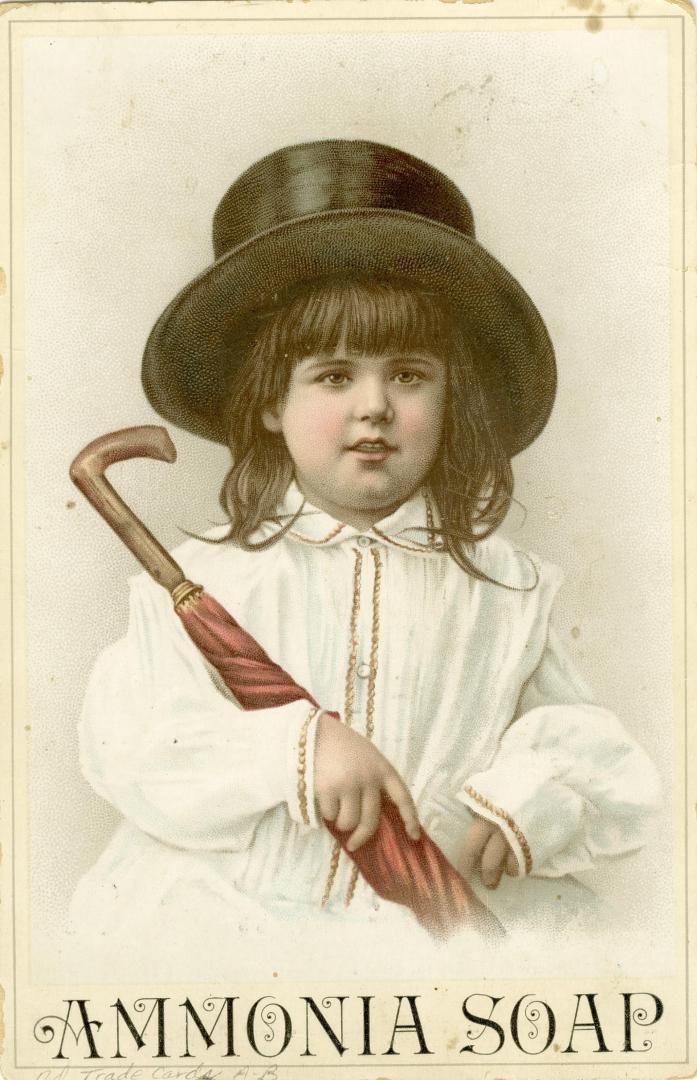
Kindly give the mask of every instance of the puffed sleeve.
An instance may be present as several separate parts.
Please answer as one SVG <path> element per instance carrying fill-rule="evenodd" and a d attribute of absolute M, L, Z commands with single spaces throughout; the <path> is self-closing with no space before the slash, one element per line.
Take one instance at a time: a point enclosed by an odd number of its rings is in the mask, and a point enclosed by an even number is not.
<path fill-rule="evenodd" d="M 551 627 L 541 660 L 522 692 L 516 716 L 506 731 L 490 767 L 470 777 L 456 797 L 476 813 L 496 823 L 503 830 L 516 855 L 520 873 L 554 877 L 589 869 L 603 860 L 635 850 L 645 842 L 647 826 L 658 803 L 659 785 L 654 765 L 613 714 L 595 704 L 589 689 L 573 668 Z"/>
<path fill-rule="evenodd" d="M 83 772 L 96 791 L 145 832 L 173 846 L 213 850 L 242 850 L 250 844 L 256 825 L 265 812 L 284 803 L 292 819 L 300 825 L 308 814 L 311 826 L 318 826 L 314 810 L 313 764 L 316 718 L 307 723 L 312 710 L 308 702 L 302 700 L 278 707 L 245 712 L 219 689 L 207 664 L 176 617 L 167 593 L 143 575 L 131 581 L 130 615 L 127 636 L 108 648 L 98 659 L 89 682 L 80 725 L 80 753 Z M 299 746 L 301 738 L 306 747 L 306 805 L 299 805 Z"/>

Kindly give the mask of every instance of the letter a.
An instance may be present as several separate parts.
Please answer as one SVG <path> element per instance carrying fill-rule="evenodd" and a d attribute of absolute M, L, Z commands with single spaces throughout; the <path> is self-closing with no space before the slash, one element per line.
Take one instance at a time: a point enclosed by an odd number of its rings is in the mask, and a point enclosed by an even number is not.
<path fill-rule="evenodd" d="M 583 1030 L 594 1029 L 598 1043 L 598 1049 L 592 1052 L 602 1052 L 606 1053 L 610 1052 L 605 1043 L 600 1021 L 595 1003 L 596 993 L 588 994 L 577 994 L 577 1004 L 568 1046 L 563 1052 L 566 1053 L 574 1053 L 579 1052 L 572 1048 L 573 1037 L 576 1030 Z M 591 1022 L 577 1022 L 578 1014 L 581 1002 L 581 998 L 587 998 L 591 1018 Z"/>
<path fill-rule="evenodd" d="M 399 996 L 395 995 L 398 1001 L 398 1005 L 393 1030 L 392 1038 L 389 1049 L 385 1053 L 388 1055 L 398 1055 L 399 1052 L 394 1049 L 394 1040 L 398 1032 L 412 1031 L 416 1033 L 420 1049 L 415 1053 L 422 1054 L 429 1054 L 434 1053 L 427 1048 L 422 1026 L 416 1005 L 416 995 Z M 413 1020 L 412 1024 L 399 1024 L 398 1021 L 402 1003 L 405 999 L 409 1004 Z"/>

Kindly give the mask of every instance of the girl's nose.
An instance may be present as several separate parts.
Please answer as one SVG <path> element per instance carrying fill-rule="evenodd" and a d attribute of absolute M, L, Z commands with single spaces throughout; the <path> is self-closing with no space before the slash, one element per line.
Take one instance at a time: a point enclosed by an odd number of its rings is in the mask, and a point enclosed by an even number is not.
<path fill-rule="evenodd" d="M 358 382 L 356 388 L 355 412 L 358 419 L 379 422 L 390 421 L 394 415 L 387 388 L 380 378 L 368 378 Z"/>

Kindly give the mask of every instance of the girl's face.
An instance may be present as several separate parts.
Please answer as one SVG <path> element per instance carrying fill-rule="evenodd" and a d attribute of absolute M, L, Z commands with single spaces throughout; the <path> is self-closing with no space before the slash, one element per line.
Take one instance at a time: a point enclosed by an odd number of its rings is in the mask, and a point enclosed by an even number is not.
<path fill-rule="evenodd" d="M 268 430 L 282 434 L 294 465 L 297 485 L 310 502 L 337 519 L 360 529 L 370 527 L 408 499 L 422 484 L 434 464 L 441 442 L 446 398 L 446 366 L 442 359 L 428 352 L 370 355 L 354 355 L 340 345 L 333 355 L 318 354 L 304 358 L 294 366 L 285 400 L 276 408 L 263 413 L 263 423 Z"/>

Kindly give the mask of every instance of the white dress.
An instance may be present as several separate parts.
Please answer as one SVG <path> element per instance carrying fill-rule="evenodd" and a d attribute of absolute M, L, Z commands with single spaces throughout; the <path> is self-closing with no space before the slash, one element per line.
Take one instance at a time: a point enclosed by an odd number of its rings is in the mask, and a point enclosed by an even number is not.
<path fill-rule="evenodd" d="M 203 585 L 321 705 L 370 736 L 411 788 L 423 826 L 453 861 L 475 812 L 496 822 L 515 851 L 520 877 L 505 877 L 496 893 L 475 887 L 505 925 L 566 930 L 594 910 L 592 894 L 569 876 L 639 847 L 658 797 L 656 770 L 613 715 L 598 706 L 564 654 L 550 625 L 550 610 L 562 577 L 557 568 L 516 550 L 498 534 L 476 545 L 473 560 L 488 576 L 512 588 L 477 580 L 457 566 L 427 531 L 427 497 L 418 493 L 389 517 L 363 533 L 308 505 L 289 534 L 265 550 L 248 552 L 231 545 L 189 540 L 173 553 L 190 579 Z M 91 677 L 80 728 L 82 768 L 91 785 L 125 818 L 102 856 L 80 883 L 72 904 L 70 953 L 89 968 L 116 973 L 126 950 L 129 977 L 139 961 L 145 976 L 184 978 L 235 970 L 250 976 L 262 941 L 266 955 L 277 945 L 290 971 L 292 948 L 312 926 L 313 942 L 344 928 L 391 927 L 421 940 L 425 934 L 405 910 L 380 901 L 362 881 L 347 907 L 352 862 L 343 853 L 330 880 L 333 840 L 314 812 L 313 769 L 314 720 L 307 731 L 307 807 L 311 824 L 304 824 L 298 788 L 298 743 L 310 709 L 305 701 L 245 713 L 226 695 L 174 614 L 168 594 L 143 574 L 131 581 L 131 613 L 128 634 L 102 654 Z M 291 485 L 283 511 L 297 510 L 303 499 Z"/>

